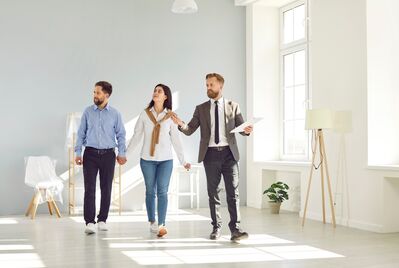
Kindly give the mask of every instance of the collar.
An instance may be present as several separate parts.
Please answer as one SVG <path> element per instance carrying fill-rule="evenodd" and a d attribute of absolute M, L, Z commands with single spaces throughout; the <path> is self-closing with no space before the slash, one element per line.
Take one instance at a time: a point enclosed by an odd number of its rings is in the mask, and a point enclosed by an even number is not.
<path fill-rule="evenodd" d="M 156 112 L 154 106 L 150 108 L 150 110 L 151 112 L 156 114 Z M 168 112 L 166 108 L 164 108 L 164 109 L 160 114 L 164 113 L 167 114 L 167 112 Z"/>
<path fill-rule="evenodd" d="M 98 106 L 94 104 L 93 105 L 93 110 L 99 110 Z M 109 103 L 107 103 L 107 104 L 104 108 L 103 110 L 109 110 Z"/>
<path fill-rule="evenodd" d="M 224 97 L 223 96 L 218 100 L 218 104 L 220 105 L 223 105 L 224 103 Z M 213 103 L 214 105 L 215 101 L 214 99 L 210 99 L 212 105 Z"/>

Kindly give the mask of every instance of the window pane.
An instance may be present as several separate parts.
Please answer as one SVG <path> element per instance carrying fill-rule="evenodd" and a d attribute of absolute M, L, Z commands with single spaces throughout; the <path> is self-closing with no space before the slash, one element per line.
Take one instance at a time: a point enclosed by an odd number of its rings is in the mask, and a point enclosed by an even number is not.
<path fill-rule="evenodd" d="M 293 54 L 289 54 L 284 56 L 284 75 L 283 73 L 284 79 L 284 87 L 294 86 L 294 61 Z"/>
<path fill-rule="evenodd" d="M 307 145 L 307 132 L 304 128 L 304 120 L 299 120 L 295 121 L 289 121 L 284 123 L 284 155 L 306 155 Z"/>
<path fill-rule="evenodd" d="M 305 55 L 305 50 L 302 50 L 295 53 L 294 54 L 294 84 L 297 85 L 305 84 L 306 78 L 306 71 L 305 73 L 306 68 Z"/>
<path fill-rule="evenodd" d="M 294 30 L 293 21 L 294 14 L 293 10 L 289 10 L 283 13 L 283 20 L 284 42 L 285 44 L 293 41 L 293 34 Z"/>
<path fill-rule="evenodd" d="M 294 28 L 293 32 L 294 38 L 293 36 L 294 41 L 297 40 L 303 39 L 305 36 L 305 9 L 304 4 L 293 9 L 293 22 Z"/>
<path fill-rule="evenodd" d="M 293 87 L 289 87 L 284 90 L 284 120 L 294 119 L 294 89 Z"/>
<path fill-rule="evenodd" d="M 304 155 L 306 154 L 307 138 L 307 131 L 303 128 L 305 128 L 305 121 L 303 120 L 296 120 L 294 124 L 294 134 L 295 138 L 293 142 L 294 143 L 293 154 L 297 154 Z"/>
<path fill-rule="evenodd" d="M 294 109 L 295 119 L 305 119 L 306 103 L 306 90 L 304 85 L 300 86 L 295 87 L 294 94 L 295 98 L 294 96 Z"/>
<path fill-rule="evenodd" d="M 294 138 L 294 121 L 289 121 L 284 123 L 284 154 L 292 154 L 292 153 L 294 150 L 294 142 L 293 144 Z"/>

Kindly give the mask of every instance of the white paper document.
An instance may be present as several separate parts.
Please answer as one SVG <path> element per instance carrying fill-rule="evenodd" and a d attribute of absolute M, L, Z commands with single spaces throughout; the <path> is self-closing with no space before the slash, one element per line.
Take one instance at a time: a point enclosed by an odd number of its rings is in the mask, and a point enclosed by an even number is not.
<path fill-rule="evenodd" d="M 246 127 L 252 125 L 253 127 L 253 125 L 261 120 L 260 118 L 255 118 L 249 121 L 247 121 L 238 126 L 229 132 L 232 133 L 236 133 L 243 132 Z"/>

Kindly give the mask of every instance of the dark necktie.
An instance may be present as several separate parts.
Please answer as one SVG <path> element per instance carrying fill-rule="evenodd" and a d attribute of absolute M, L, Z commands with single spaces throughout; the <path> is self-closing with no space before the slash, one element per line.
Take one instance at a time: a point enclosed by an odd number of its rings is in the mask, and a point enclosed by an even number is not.
<path fill-rule="evenodd" d="M 218 144 L 219 142 L 219 123 L 218 106 L 218 101 L 215 101 L 215 143 Z"/>

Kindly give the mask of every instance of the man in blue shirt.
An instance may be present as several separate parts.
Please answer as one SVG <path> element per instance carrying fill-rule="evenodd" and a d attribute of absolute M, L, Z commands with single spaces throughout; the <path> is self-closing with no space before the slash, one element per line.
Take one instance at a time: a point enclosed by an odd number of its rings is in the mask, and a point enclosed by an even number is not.
<path fill-rule="evenodd" d="M 121 114 L 107 103 L 112 93 L 112 85 L 105 81 L 100 81 L 95 84 L 93 95 L 94 104 L 86 108 L 82 116 L 80 127 L 79 127 L 75 149 L 76 156 L 75 160 L 76 164 L 83 165 L 84 185 L 84 218 L 86 225 L 85 233 L 90 234 L 95 233 L 95 215 L 96 211 L 95 204 L 96 182 L 98 172 L 100 176 L 101 200 L 100 211 L 97 217 L 98 229 L 102 231 L 107 231 L 106 222 L 109 210 L 111 197 L 112 183 L 114 175 L 115 163 L 115 158 L 121 166 L 127 162 L 125 154 L 126 148 L 126 133 L 122 119 Z M 82 146 L 85 146 L 84 155 L 82 160 Z M 118 155 L 116 158 L 115 147 L 118 147 Z"/>

